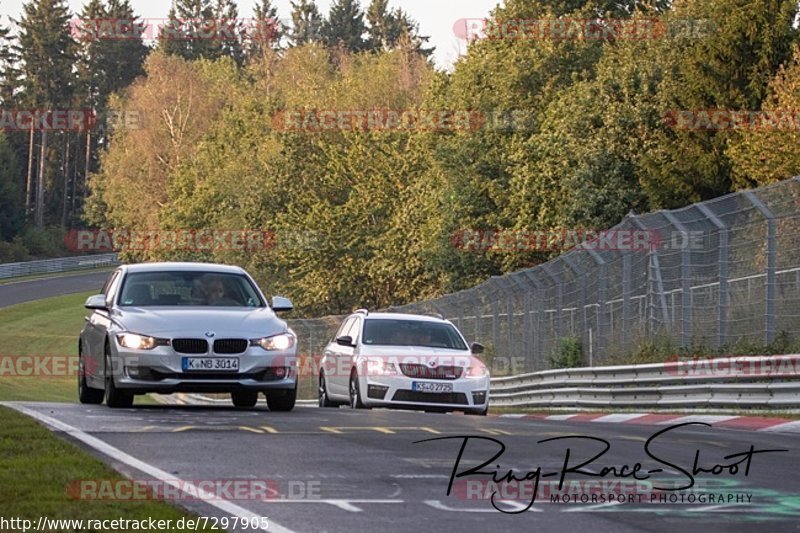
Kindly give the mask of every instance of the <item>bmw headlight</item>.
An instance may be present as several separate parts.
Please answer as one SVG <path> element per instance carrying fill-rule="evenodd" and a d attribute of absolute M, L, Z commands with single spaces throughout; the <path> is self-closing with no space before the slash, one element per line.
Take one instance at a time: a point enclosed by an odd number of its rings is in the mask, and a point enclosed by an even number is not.
<path fill-rule="evenodd" d="M 159 339 L 152 337 L 128 332 L 124 332 L 117 335 L 117 339 L 120 345 L 125 348 L 139 350 L 149 350 L 154 348 L 160 344 Z"/>
<path fill-rule="evenodd" d="M 287 350 L 293 347 L 295 343 L 295 336 L 288 332 L 267 337 L 251 340 L 251 345 L 258 346 L 268 351 L 280 351 Z"/>

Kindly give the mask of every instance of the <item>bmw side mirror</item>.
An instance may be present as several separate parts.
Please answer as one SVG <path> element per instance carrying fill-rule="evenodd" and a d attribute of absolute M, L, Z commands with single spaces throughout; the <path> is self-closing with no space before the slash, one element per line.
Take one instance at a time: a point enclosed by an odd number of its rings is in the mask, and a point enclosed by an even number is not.
<path fill-rule="evenodd" d="M 336 338 L 336 343 L 339 345 L 349 347 L 354 347 L 354 345 L 352 337 L 348 335 L 344 335 L 346 336 L 341 336 Z"/>
<path fill-rule="evenodd" d="M 290 311 L 293 309 L 293 305 L 291 301 L 287 298 L 279 296 L 274 296 L 272 299 L 271 307 L 273 311 L 277 312 L 286 311 Z"/>
<path fill-rule="evenodd" d="M 96 294 L 98 295 L 93 295 L 87 298 L 84 305 L 85 308 L 95 310 L 108 310 L 108 307 L 106 303 L 106 296 L 102 294 Z"/>
<path fill-rule="evenodd" d="M 480 354 L 484 352 L 485 347 L 481 344 L 477 342 L 473 342 L 470 347 L 472 353 L 475 354 Z"/>

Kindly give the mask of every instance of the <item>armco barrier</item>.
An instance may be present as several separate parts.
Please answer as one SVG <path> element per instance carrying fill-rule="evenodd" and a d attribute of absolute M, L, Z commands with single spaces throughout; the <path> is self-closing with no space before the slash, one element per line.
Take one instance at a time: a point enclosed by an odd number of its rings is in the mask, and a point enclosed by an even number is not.
<path fill-rule="evenodd" d="M 0 279 L 4 279 L 37 274 L 66 272 L 116 266 L 120 264 L 116 253 L 109 253 L 107 254 L 100 254 L 50 259 L 24 262 L 8 263 L 0 264 Z"/>
<path fill-rule="evenodd" d="M 492 378 L 491 383 L 491 405 L 496 407 L 623 408 L 785 408 L 800 407 L 800 355 L 701 359 L 641 365 L 593 367 L 545 371 L 515 376 Z"/>

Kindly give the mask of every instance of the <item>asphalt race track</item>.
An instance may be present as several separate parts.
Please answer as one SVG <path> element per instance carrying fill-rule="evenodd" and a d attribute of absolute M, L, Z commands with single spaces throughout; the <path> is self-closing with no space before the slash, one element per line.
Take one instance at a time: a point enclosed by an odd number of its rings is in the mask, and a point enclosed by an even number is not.
<path fill-rule="evenodd" d="M 8 282 L 0 285 L 0 307 L 62 295 L 95 290 L 99 292 L 111 272 L 107 271 L 74 274 L 50 278 Z"/>
<path fill-rule="evenodd" d="M 203 482 L 246 481 L 245 488 L 268 485 L 268 495 L 245 491 L 225 500 L 191 497 L 185 492 L 170 498 L 201 516 L 265 516 L 271 521 L 267 531 L 439 531 L 523 530 L 612 532 L 633 531 L 795 531 L 800 529 L 800 460 L 796 434 L 745 431 L 694 425 L 669 430 L 653 439 L 649 448 L 655 459 L 646 454 L 647 439 L 670 426 L 485 417 L 384 410 L 322 409 L 302 406 L 289 413 L 271 413 L 263 406 L 249 411 L 226 406 L 160 405 L 123 409 L 58 403 L 8 402 L 11 406 L 33 415 L 137 482 L 154 484 L 159 476 L 184 487 Z M 96 272 L 0 285 L 0 306 L 100 288 L 109 272 Z M 489 461 L 503 443 L 504 453 L 480 469 L 501 478 L 511 469 L 518 479 L 541 466 L 541 478 L 536 500 L 527 511 L 534 482 L 491 484 L 491 476 L 474 475 L 456 478 L 450 496 L 446 492 L 465 435 L 470 437 L 458 468 L 459 473 Z M 682 494 L 683 501 L 664 502 L 659 499 L 669 492 L 654 489 L 685 486 L 699 452 L 698 468 L 712 470 L 715 465 L 739 465 L 709 473 L 698 469 L 692 490 L 668 491 L 676 498 Z M 566 472 L 561 492 L 557 487 L 568 449 L 570 468 L 601 453 L 604 442 L 578 436 L 607 440 L 609 451 L 574 472 Z M 552 503 L 549 496 L 573 494 L 605 496 L 606 502 Z M 788 449 L 752 455 L 748 472 L 742 459 L 752 446 L 754 450 Z M 643 465 L 636 475 L 650 480 L 633 481 L 630 476 L 637 461 Z M 731 503 L 708 502 L 711 495 L 732 499 Z M 598 475 L 606 467 L 621 475 Z M 489 498 L 500 489 L 494 504 Z M 228 531 L 254 531 L 237 527 Z M 574 437 L 540 443 L 557 437 Z"/>
<path fill-rule="evenodd" d="M 663 462 L 659 463 L 645 454 L 645 441 L 666 426 L 598 424 L 382 410 L 323 409 L 299 406 L 291 413 L 273 413 L 264 408 L 242 410 L 220 406 L 145 406 L 126 409 L 51 403 L 12 403 L 65 424 L 58 431 L 73 440 L 83 432 L 180 480 L 266 480 L 273 489 L 269 497 L 235 499 L 237 505 L 271 521 L 270 530 L 297 531 L 368 531 L 377 528 L 387 531 L 488 531 L 538 528 L 547 531 L 696 531 L 797 530 L 800 513 L 800 477 L 796 435 L 693 426 L 669 430 L 654 439 L 649 450 Z M 789 452 L 754 454 L 747 476 L 743 462 L 733 475 L 729 469 L 717 476 L 699 472 L 695 477 L 697 493 L 750 496 L 750 503 L 652 503 L 650 485 L 640 485 L 644 503 L 553 503 L 541 497 L 527 511 L 507 515 L 494 508 L 489 498 L 492 486 L 484 483 L 466 489 L 466 480 L 457 479 L 450 497 L 445 493 L 464 435 L 484 438 L 470 440 L 464 453 L 459 472 L 489 460 L 499 446 L 487 439 L 501 441 L 507 450 L 492 464 L 500 464 L 498 478 L 512 468 L 519 478 L 541 465 L 542 473 L 562 471 L 568 447 L 571 467 L 597 454 L 605 446 L 595 440 L 573 439 L 536 443 L 552 437 L 587 436 L 608 440 L 611 449 L 582 468 L 589 474 L 614 465 L 620 474 L 622 465 L 644 465 L 637 475 L 660 467 L 664 471 L 650 476 L 664 486 L 679 487 L 689 477 L 665 466 L 664 461 L 690 472 L 698 450 L 700 468 L 736 463 L 723 457 L 751 450 L 785 449 Z M 79 443 L 134 480 L 153 479 L 119 460 L 119 451 L 99 452 Z M 496 506 L 506 511 L 521 511 L 530 501 L 511 494 L 511 501 L 495 501 Z M 219 510 L 196 500 L 183 503 L 197 514 L 221 516 Z M 577 473 L 567 473 L 566 483 L 602 479 Z M 620 485 L 611 484 L 597 493 L 624 492 Z M 418 440 L 456 436 L 460 438 L 413 444 Z M 541 481 L 555 490 L 557 475 Z M 472 476 L 469 480 L 487 481 L 488 477 Z"/>

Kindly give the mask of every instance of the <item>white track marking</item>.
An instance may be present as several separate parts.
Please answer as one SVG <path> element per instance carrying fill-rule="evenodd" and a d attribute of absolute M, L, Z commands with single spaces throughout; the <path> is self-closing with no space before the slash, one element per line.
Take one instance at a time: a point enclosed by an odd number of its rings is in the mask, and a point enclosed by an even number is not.
<path fill-rule="evenodd" d="M 188 494 L 192 492 L 209 505 L 217 508 L 225 513 L 238 517 L 243 520 L 258 519 L 262 517 L 227 500 L 219 500 L 217 495 L 212 494 L 186 481 L 178 480 L 174 476 L 136 458 L 111 445 L 76 428 L 58 420 L 13 402 L 0 402 L 4 406 L 14 409 L 39 421 L 51 428 L 65 433 L 118 462 L 140 471 L 168 485 Z M 264 531 L 283 533 L 294 533 L 293 531 L 280 525 L 269 518 L 269 527 L 257 530 Z"/>

